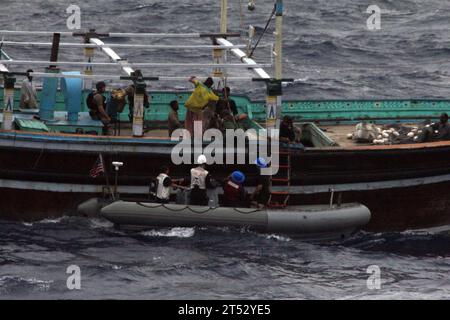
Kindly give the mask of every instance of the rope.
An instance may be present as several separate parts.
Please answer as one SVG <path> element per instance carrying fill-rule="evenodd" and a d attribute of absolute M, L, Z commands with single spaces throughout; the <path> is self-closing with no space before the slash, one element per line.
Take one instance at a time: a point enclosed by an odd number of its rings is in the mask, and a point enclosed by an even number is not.
<path fill-rule="evenodd" d="M 180 212 L 186 209 L 187 209 L 192 212 L 198 214 L 204 214 L 208 212 L 209 211 L 214 210 L 211 208 L 209 208 L 203 211 L 197 211 L 188 206 L 186 206 L 178 210 L 177 209 L 173 209 L 168 207 L 164 204 L 159 204 L 155 206 L 149 206 L 144 204 L 140 202 L 136 203 L 140 206 L 152 209 L 154 209 L 162 207 L 170 211 L 175 212 Z"/>
<path fill-rule="evenodd" d="M 243 30 L 244 28 L 243 13 L 243 5 L 242 0 L 240 0 L 240 29 Z"/>
<path fill-rule="evenodd" d="M 137 205 L 147 208 L 152 209 L 160 208 L 164 208 L 170 211 L 175 212 L 179 212 L 183 211 L 187 209 L 192 212 L 198 214 L 206 214 L 207 212 L 215 210 L 217 208 L 209 208 L 205 210 L 201 211 L 198 211 L 194 210 L 189 206 L 185 206 L 180 209 L 175 209 L 167 207 L 165 204 L 157 204 L 153 206 L 149 205 L 147 205 L 141 202 L 137 202 Z M 262 211 L 259 209 L 257 209 L 247 212 L 242 211 L 237 208 L 232 208 L 232 209 L 240 214 L 247 215 Z"/>
<path fill-rule="evenodd" d="M 274 4 L 274 7 L 270 16 L 267 22 L 262 34 L 260 36 L 252 50 L 249 55 L 248 58 L 252 58 L 253 54 L 255 50 L 259 44 L 262 38 L 266 32 L 276 12 L 276 7 Z"/>

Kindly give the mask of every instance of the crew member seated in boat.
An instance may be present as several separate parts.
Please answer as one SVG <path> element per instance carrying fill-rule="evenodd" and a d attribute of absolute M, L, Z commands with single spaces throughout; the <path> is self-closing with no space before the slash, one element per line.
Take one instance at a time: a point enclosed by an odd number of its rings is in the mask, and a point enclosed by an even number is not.
<path fill-rule="evenodd" d="M 203 126 L 203 111 L 210 103 L 210 108 L 215 107 L 215 105 L 219 99 L 212 89 L 214 82 L 212 78 L 208 77 L 203 84 L 194 76 L 188 80 L 195 85 L 195 89 L 187 101 L 186 100 L 185 107 L 187 108 L 186 113 L 185 127 L 193 136 L 194 130 L 194 123 L 197 121 L 201 121 Z M 209 109 L 207 114 L 209 117 L 210 111 L 209 113 Z"/>
<path fill-rule="evenodd" d="M 428 142 L 435 141 L 450 140 L 450 125 L 448 122 L 449 117 L 447 113 L 442 113 L 440 117 L 440 123 L 435 123 L 423 129 L 422 133 L 419 137 L 419 142 Z"/>
<path fill-rule="evenodd" d="M 38 109 L 37 94 L 34 82 L 33 83 L 33 78 L 30 74 L 34 71 L 32 69 L 28 69 L 30 70 L 27 70 L 27 77 L 23 80 L 20 93 L 20 103 L 19 108 L 27 110 L 32 109 Z"/>
<path fill-rule="evenodd" d="M 169 203 L 172 187 L 177 186 L 176 183 L 180 183 L 184 180 L 182 179 L 173 179 L 169 176 L 170 172 L 170 170 L 168 166 L 162 166 L 160 172 L 161 172 L 156 179 L 156 202 L 161 203 Z"/>
<path fill-rule="evenodd" d="M 246 199 L 247 197 L 245 189 L 243 185 L 245 181 L 245 176 L 241 171 L 236 171 L 228 178 L 223 187 L 223 206 L 228 207 L 247 207 Z"/>
<path fill-rule="evenodd" d="M 293 119 L 289 116 L 284 116 L 284 117 L 280 125 L 280 140 L 281 142 L 290 143 L 300 143 L 301 135 L 301 130 L 295 127 L 293 123 Z"/>
<path fill-rule="evenodd" d="M 252 207 L 261 209 L 267 206 L 270 200 L 270 195 L 271 191 L 270 190 L 271 181 L 269 175 L 264 175 L 260 174 L 257 184 L 257 186 L 251 197 L 251 203 Z M 255 162 L 259 169 L 267 168 L 267 161 L 263 158 L 258 158 Z"/>
<path fill-rule="evenodd" d="M 179 102 L 175 100 L 170 102 L 170 107 L 171 109 L 168 116 L 168 125 L 169 137 L 171 137 L 171 136 L 174 131 L 183 127 L 179 120 L 179 116 L 178 112 L 179 108 Z"/>
<path fill-rule="evenodd" d="M 197 161 L 198 167 L 191 169 L 191 183 L 190 204 L 193 205 L 205 206 L 208 205 L 209 199 L 207 195 L 207 188 L 211 188 L 212 185 L 209 172 L 205 169 L 207 161 L 206 156 L 200 155 Z"/>
<path fill-rule="evenodd" d="M 96 90 L 90 93 L 87 98 L 87 105 L 90 111 L 88 112 L 93 120 L 100 120 L 103 124 L 103 134 L 107 136 L 110 126 L 111 119 L 106 110 L 106 98 L 104 94 L 106 90 L 106 86 L 105 82 L 101 81 L 96 84 Z"/>
<path fill-rule="evenodd" d="M 134 84 L 131 84 L 125 89 L 127 97 L 129 110 L 129 119 L 131 123 L 133 122 L 134 112 L 134 100 L 136 88 Z M 150 104 L 149 103 L 149 96 L 147 92 L 145 92 L 144 95 L 144 108 L 149 108 Z M 140 70 L 136 70 L 132 75 L 133 76 L 140 77 L 138 76 L 143 76 L 141 71 Z"/>

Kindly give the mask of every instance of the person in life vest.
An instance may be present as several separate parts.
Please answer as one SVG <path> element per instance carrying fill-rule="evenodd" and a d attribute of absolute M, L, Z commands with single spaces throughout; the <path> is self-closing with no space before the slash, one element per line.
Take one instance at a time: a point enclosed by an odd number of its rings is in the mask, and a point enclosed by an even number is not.
<path fill-rule="evenodd" d="M 165 166 L 162 166 L 160 171 L 161 173 L 157 176 L 156 181 L 156 202 L 161 203 L 169 203 L 170 199 L 171 191 L 173 186 L 177 186 L 176 183 L 182 182 L 182 178 L 181 180 L 177 180 L 173 179 L 169 176 L 170 172 L 169 167 Z"/>
<path fill-rule="evenodd" d="M 212 187 L 212 184 L 210 178 L 209 172 L 205 169 L 207 161 L 206 156 L 200 155 L 197 161 L 198 167 L 191 169 L 191 182 L 190 189 L 191 187 L 190 202 L 191 205 L 197 205 L 204 206 L 208 205 L 209 198 L 208 198 L 206 189 Z"/>
<path fill-rule="evenodd" d="M 219 99 L 212 89 L 211 89 L 214 83 L 213 79 L 209 77 L 204 83 L 201 83 L 196 77 L 192 77 L 188 80 L 196 86 L 193 92 L 184 105 L 187 109 L 186 113 L 185 128 L 189 131 L 192 137 L 194 130 L 194 125 L 196 121 L 203 122 L 203 111 L 208 105 L 212 108 Z M 208 112 L 209 115 L 214 113 Z"/>
<path fill-rule="evenodd" d="M 91 92 L 88 96 L 86 102 L 89 109 L 89 114 L 93 120 L 100 120 L 104 125 L 103 129 L 103 133 L 107 135 L 110 126 L 111 118 L 108 114 L 106 110 L 107 110 L 106 103 L 106 98 L 104 94 L 106 90 L 106 86 L 105 82 L 101 81 L 96 84 L 96 91 Z"/>
<path fill-rule="evenodd" d="M 223 205 L 226 207 L 247 207 L 246 200 L 246 193 L 245 189 L 243 185 L 246 179 L 244 174 L 240 171 L 236 171 L 232 173 L 232 174 L 225 183 L 223 187 L 224 194 L 223 195 Z"/>
<path fill-rule="evenodd" d="M 257 186 L 251 197 L 251 201 L 252 207 L 255 207 L 261 209 L 267 206 L 270 200 L 271 190 L 271 180 L 269 175 L 260 175 L 257 184 Z M 254 162 L 260 170 L 268 167 L 266 160 L 263 158 L 259 158 Z"/>

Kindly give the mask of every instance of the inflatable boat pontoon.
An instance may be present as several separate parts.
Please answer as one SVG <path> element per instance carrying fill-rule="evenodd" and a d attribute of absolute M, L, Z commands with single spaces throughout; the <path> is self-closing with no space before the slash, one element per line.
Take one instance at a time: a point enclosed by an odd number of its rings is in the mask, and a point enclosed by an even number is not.
<path fill-rule="evenodd" d="M 234 208 L 220 207 L 214 208 L 198 206 L 121 201 L 117 201 L 105 206 L 101 210 L 101 216 L 119 226 L 162 227 L 201 227 L 206 226 L 229 227 L 243 227 L 263 232 L 289 234 L 304 238 L 319 239 L 341 239 L 347 237 L 370 221 L 371 214 L 368 208 L 360 204 L 345 204 L 338 206 L 321 205 L 307 206 L 290 206 L 284 209 L 265 209 L 261 210 L 249 208 Z"/>

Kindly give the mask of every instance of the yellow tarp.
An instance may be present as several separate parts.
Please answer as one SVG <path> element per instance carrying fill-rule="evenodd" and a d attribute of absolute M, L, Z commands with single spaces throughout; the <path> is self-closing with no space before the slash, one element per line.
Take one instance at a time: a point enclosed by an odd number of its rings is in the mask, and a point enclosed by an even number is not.
<path fill-rule="evenodd" d="M 211 101 L 218 101 L 219 98 L 213 91 L 197 80 L 195 83 L 195 88 L 193 92 L 186 102 L 185 107 L 191 111 L 197 113 L 201 112 L 207 105 Z"/>

